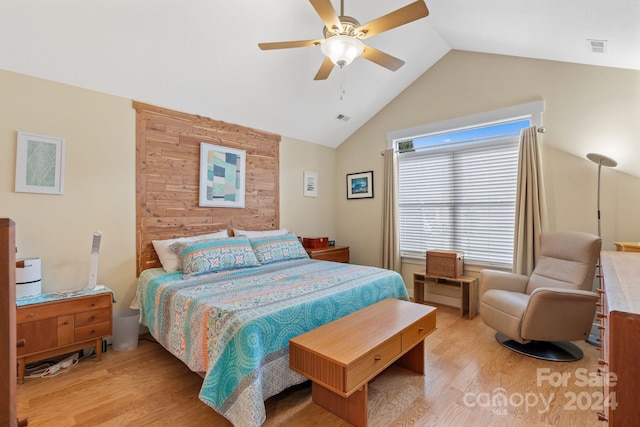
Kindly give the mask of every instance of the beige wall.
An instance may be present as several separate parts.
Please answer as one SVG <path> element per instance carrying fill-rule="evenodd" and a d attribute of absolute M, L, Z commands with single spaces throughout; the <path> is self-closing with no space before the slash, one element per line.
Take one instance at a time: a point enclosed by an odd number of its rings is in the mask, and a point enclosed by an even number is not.
<path fill-rule="evenodd" d="M 47 292 L 85 287 L 88 277 L 92 235 L 97 229 L 103 232 L 99 263 L 98 280 L 114 290 L 117 300 L 115 311 L 126 308 L 135 295 L 135 113 L 130 100 L 0 70 L 0 185 L 0 217 L 11 217 L 16 223 L 17 257 L 38 257 L 42 259 L 43 290 Z M 334 238 L 334 185 L 335 149 L 282 137 L 280 148 L 281 225 L 301 235 L 327 234 Z M 66 138 L 65 188 L 63 195 L 14 193 L 16 140 L 18 130 Z M 303 170 L 319 172 L 319 194 L 317 198 L 302 197 Z"/>
<path fill-rule="evenodd" d="M 589 141 L 611 127 L 619 138 L 636 138 L 639 133 L 637 121 L 623 120 L 640 107 L 640 100 L 632 93 L 621 92 L 620 87 L 637 83 L 639 72 L 456 51 L 452 51 L 336 150 L 284 137 L 280 145 L 281 225 L 303 236 L 326 235 L 352 248 L 351 257 L 354 263 L 379 265 L 383 160 L 380 153 L 386 146 L 386 132 L 542 99 L 546 101 L 543 122 L 548 130 L 542 140 L 551 229 L 574 229 L 596 232 L 595 197 L 597 167 L 582 156 L 572 155 L 562 148 L 565 141 Z M 117 309 L 126 307 L 135 294 L 135 116 L 129 100 L 0 70 L 0 145 L 3 155 L 0 159 L 0 216 L 13 218 L 16 222 L 18 257 L 36 256 L 42 258 L 44 291 L 80 288 L 87 281 L 92 231 L 104 232 L 100 257 L 99 280 L 114 289 L 118 300 Z M 16 134 L 19 130 L 66 138 L 65 195 L 14 193 Z M 640 202 L 640 181 L 637 177 L 603 168 L 602 193 L 603 235 L 606 249 L 612 249 L 615 240 L 640 241 L 640 222 L 635 218 Z M 374 170 L 374 199 L 346 200 L 346 174 Z M 319 197 L 310 198 L 302 196 L 302 175 L 305 170 L 319 172 Z M 606 110 L 598 122 L 590 112 L 589 105 Z M 596 76 L 598 91 L 591 91 Z"/>
<path fill-rule="evenodd" d="M 380 152 L 386 149 L 386 132 L 498 109 L 543 99 L 546 103 L 542 123 L 548 129 L 541 139 L 543 147 L 543 164 L 549 209 L 550 229 L 572 229 L 597 233 L 596 200 L 597 166 L 583 157 L 590 151 L 608 153 L 606 130 L 632 144 L 640 133 L 638 120 L 631 120 L 630 112 L 640 112 L 640 99 L 637 95 L 640 78 L 640 72 L 503 56 L 457 51 L 451 51 L 337 149 L 336 175 L 343 178 L 347 173 L 374 170 L 375 199 L 346 201 L 344 185 L 337 183 L 337 234 L 352 247 L 352 260 L 364 264 L 379 265 L 380 255 L 381 194 L 383 162 Z M 619 240 L 640 240 L 640 221 L 636 219 L 640 206 L 640 178 L 603 167 L 602 176 L 602 225 L 605 250 L 614 250 L 613 242 Z M 571 154 L 575 141 L 584 142 L 584 149 L 580 156 Z M 404 276 L 409 278 L 414 266 L 406 266 Z"/>
<path fill-rule="evenodd" d="M 0 71 L 0 145 L 3 154 L 0 158 L 0 216 L 12 218 L 16 223 L 17 257 L 41 257 L 42 263 L 43 291 L 53 291 L 85 287 L 88 280 L 92 233 L 99 229 L 103 234 L 100 251 L 98 282 L 113 288 L 120 307 L 127 306 L 135 291 L 135 116 L 129 100 L 12 73 Z M 23 131 L 65 138 L 64 195 L 51 195 L 14 192 L 17 131 Z"/>
<path fill-rule="evenodd" d="M 315 236 L 323 236 L 336 239 L 334 222 L 335 204 L 336 197 L 333 193 L 335 186 L 335 149 L 291 138 L 283 137 L 280 144 L 280 201 L 281 205 L 280 218 L 281 227 L 286 228 L 300 236 L 306 237 Z M 318 172 L 318 197 L 303 197 L 303 171 Z M 338 239 L 338 244 L 345 243 Z"/>

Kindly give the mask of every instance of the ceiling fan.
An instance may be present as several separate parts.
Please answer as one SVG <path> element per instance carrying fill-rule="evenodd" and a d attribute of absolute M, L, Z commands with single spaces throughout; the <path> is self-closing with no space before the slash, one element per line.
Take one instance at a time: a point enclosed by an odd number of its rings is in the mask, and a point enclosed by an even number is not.
<path fill-rule="evenodd" d="M 314 46 L 320 45 L 322 52 L 326 57 L 313 80 L 322 80 L 327 79 L 335 64 L 341 68 L 347 65 L 356 57 L 360 56 L 392 71 L 396 71 L 403 65 L 404 61 L 370 46 L 364 44 L 362 40 L 422 18 L 428 16 L 429 12 L 424 0 L 418 0 L 410 4 L 362 25 L 355 18 L 344 15 L 344 0 L 341 0 L 341 12 L 339 17 L 332 5 L 330 0 L 309 0 L 325 25 L 323 31 L 324 39 L 261 43 L 257 44 L 261 50 L 279 49 Z"/>

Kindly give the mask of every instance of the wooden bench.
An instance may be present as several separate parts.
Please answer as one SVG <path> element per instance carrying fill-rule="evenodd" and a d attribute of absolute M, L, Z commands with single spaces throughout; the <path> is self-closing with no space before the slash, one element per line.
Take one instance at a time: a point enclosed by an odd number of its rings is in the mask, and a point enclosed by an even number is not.
<path fill-rule="evenodd" d="M 290 368 L 312 380 L 312 400 L 355 426 L 367 426 L 367 400 L 368 382 L 394 362 L 424 376 L 424 338 L 436 328 L 436 311 L 435 307 L 394 299 L 387 299 L 308 332 L 290 340 Z"/>

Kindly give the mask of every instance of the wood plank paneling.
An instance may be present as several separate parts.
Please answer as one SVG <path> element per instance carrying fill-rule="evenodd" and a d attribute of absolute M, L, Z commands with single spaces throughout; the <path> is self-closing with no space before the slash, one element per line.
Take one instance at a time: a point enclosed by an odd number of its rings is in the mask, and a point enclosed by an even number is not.
<path fill-rule="evenodd" d="M 196 235 L 234 228 L 261 230 L 277 229 L 279 225 L 279 148 L 280 136 L 273 134 L 237 125 L 141 103 L 135 101 L 132 106 L 136 111 L 136 184 L 137 274 L 148 268 L 159 267 L 160 263 L 151 244 L 152 240 Z M 199 150 L 202 142 L 246 151 L 245 209 L 199 207 Z"/>

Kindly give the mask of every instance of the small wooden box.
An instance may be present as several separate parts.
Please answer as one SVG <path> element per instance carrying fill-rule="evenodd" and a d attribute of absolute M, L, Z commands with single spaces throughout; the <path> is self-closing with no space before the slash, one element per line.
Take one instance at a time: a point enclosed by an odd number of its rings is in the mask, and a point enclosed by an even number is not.
<path fill-rule="evenodd" d="M 432 250 L 430 251 L 426 251 L 426 271 L 427 275 L 448 278 L 458 278 L 464 276 L 464 256 L 463 252 L 459 251 Z"/>
<path fill-rule="evenodd" d="M 302 242 L 304 247 L 307 248 L 311 249 L 324 248 L 328 247 L 329 243 L 329 241 L 328 237 L 304 237 Z"/>

